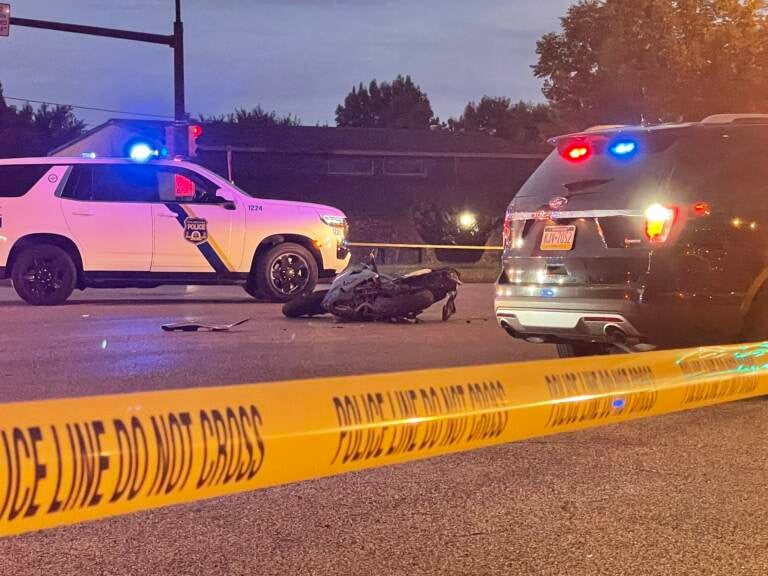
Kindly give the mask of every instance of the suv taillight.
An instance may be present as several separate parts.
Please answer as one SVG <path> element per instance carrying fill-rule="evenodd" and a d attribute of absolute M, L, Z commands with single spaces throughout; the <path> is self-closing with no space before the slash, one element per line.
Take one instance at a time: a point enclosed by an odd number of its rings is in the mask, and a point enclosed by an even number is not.
<path fill-rule="evenodd" d="M 656 203 L 648 207 L 645 211 L 645 233 L 647 240 L 651 243 L 665 243 L 676 220 L 678 211 L 677 207 L 666 207 L 660 204 Z"/>
<path fill-rule="evenodd" d="M 515 217 L 514 208 L 510 207 L 506 214 L 504 223 L 503 234 L 503 246 L 505 250 L 516 249 L 520 248 L 522 244 L 522 233 L 525 225 L 525 221 Z"/>

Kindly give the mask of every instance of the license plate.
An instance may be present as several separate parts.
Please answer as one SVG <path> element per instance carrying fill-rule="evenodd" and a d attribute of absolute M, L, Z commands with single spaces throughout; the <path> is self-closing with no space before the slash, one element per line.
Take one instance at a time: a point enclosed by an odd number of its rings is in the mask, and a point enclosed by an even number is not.
<path fill-rule="evenodd" d="M 547 226 L 544 230 L 540 246 L 541 250 L 548 251 L 564 251 L 571 250 L 573 247 L 576 229 L 576 226 Z"/>

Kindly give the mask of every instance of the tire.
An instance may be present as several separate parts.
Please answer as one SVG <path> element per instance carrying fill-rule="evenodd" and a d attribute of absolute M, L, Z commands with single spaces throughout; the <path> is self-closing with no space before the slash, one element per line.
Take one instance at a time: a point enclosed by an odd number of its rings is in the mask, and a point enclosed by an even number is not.
<path fill-rule="evenodd" d="M 245 285 L 243 285 L 243 288 L 247 294 L 254 298 L 258 300 L 266 300 L 267 298 L 264 294 L 260 292 L 255 280 L 255 275 L 251 274 L 248 278 Z"/>
<path fill-rule="evenodd" d="M 761 290 L 755 298 L 744 321 L 740 340 L 744 342 L 756 342 L 768 340 L 768 292 Z"/>
<path fill-rule="evenodd" d="M 274 246 L 258 258 L 253 275 L 253 281 L 256 288 L 256 293 L 261 295 L 264 299 L 274 302 L 287 302 L 298 296 L 312 293 L 318 281 L 318 265 L 313 255 L 304 247 L 299 244 L 286 242 Z"/>
<path fill-rule="evenodd" d="M 432 294 L 429 290 L 423 290 L 419 292 L 391 297 L 378 297 L 371 306 L 370 313 L 378 319 L 400 318 L 418 315 L 434 303 L 434 298 Z"/>
<path fill-rule="evenodd" d="M 68 299 L 76 286 L 78 275 L 77 268 L 71 256 L 64 250 L 57 246 L 49 244 L 40 244 L 24 249 L 16 258 L 12 268 L 11 275 L 13 286 L 17 294 L 27 303 L 38 306 L 50 306 L 62 304 Z"/>
<path fill-rule="evenodd" d="M 285 303 L 282 308 L 283 315 L 289 318 L 297 318 L 305 316 L 314 316 L 326 314 L 326 310 L 322 306 L 322 301 L 329 290 L 320 290 L 311 294 L 299 296 Z"/>
<path fill-rule="evenodd" d="M 574 341 L 575 342 L 561 343 L 556 343 L 558 357 L 563 358 L 569 358 L 602 355 L 607 354 L 605 346 L 599 344 Z"/>

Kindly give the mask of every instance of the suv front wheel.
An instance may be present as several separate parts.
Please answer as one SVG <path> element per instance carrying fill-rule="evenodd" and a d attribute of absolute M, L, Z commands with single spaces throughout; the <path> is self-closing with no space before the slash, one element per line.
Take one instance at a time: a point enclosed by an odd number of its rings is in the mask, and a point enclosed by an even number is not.
<path fill-rule="evenodd" d="M 259 257 L 248 281 L 245 288 L 248 293 L 257 298 L 263 298 L 273 302 L 286 302 L 300 295 L 312 292 L 318 281 L 318 265 L 313 255 L 304 247 L 299 244 L 286 242 L 274 246 Z"/>
<path fill-rule="evenodd" d="M 40 244 L 24 249 L 16 258 L 12 268 L 11 276 L 14 289 L 21 298 L 29 304 L 41 306 L 49 306 L 61 304 L 66 301 L 76 287 L 77 279 L 77 268 L 71 256 L 64 250 L 58 246 L 46 244 Z"/>

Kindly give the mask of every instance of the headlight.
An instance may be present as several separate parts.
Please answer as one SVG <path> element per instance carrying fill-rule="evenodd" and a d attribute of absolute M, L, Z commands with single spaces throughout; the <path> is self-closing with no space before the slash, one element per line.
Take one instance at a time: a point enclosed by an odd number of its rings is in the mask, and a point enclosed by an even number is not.
<path fill-rule="evenodd" d="M 336 228 L 345 228 L 347 224 L 347 220 L 344 216 L 328 215 L 320 215 L 320 219 L 327 225 Z"/>
<path fill-rule="evenodd" d="M 346 217 L 334 215 L 320 215 L 320 219 L 331 228 L 339 246 L 345 245 L 348 232 L 348 225 Z"/>

